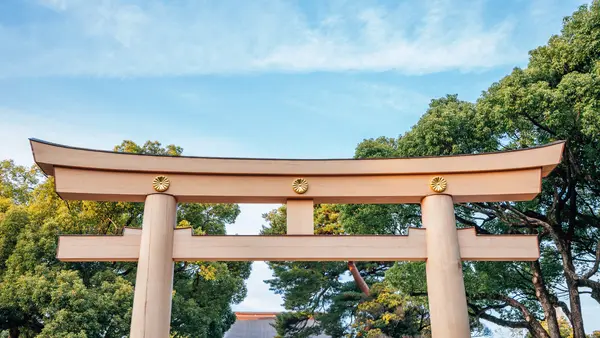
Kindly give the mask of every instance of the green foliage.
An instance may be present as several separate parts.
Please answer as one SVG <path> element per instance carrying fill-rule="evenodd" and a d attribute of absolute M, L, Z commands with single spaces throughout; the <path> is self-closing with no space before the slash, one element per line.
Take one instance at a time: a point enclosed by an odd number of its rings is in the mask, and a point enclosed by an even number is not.
<path fill-rule="evenodd" d="M 398 140 L 394 138 L 382 137 L 375 139 L 371 139 L 365 140 L 358 145 L 355 151 L 355 158 L 390 158 L 399 157 Z"/>
<path fill-rule="evenodd" d="M 55 259 L 58 234 L 120 234 L 125 226 L 142 227 L 143 203 L 124 203 L 77 201 L 64 202 L 54 194 L 53 179 L 41 180 L 37 169 L 18 166 L 11 161 L 3 161 L 1 166 L 0 185 L 0 331 L 13 337 L 121 337 L 129 335 L 136 265 L 125 262 L 103 263 L 94 262 L 78 263 L 62 263 Z M 221 337 L 236 319 L 230 305 L 244 299 L 246 292 L 244 281 L 250 275 L 250 264 L 246 262 L 188 262 L 175 264 L 172 330 L 172 337 Z M 192 227 L 197 234 L 225 234 L 225 224 L 234 222 L 240 211 L 236 204 L 181 204 L 178 209 L 178 224 Z M 179 156 L 182 148 L 171 145 L 164 148 L 157 142 L 146 142 L 142 147 L 128 140 L 115 148 L 116 151 Z"/>
<path fill-rule="evenodd" d="M 294 337 L 297 338 L 308 338 L 321 333 L 321 329 L 316 325 L 314 325 L 314 319 L 312 314 L 307 312 L 284 312 L 277 316 L 274 326 L 277 330 L 277 334 L 276 338 Z"/>
<path fill-rule="evenodd" d="M 275 326 L 280 337 L 305 337 L 323 332 L 334 337 L 342 337 L 348 335 L 373 335 L 378 329 L 393 336 L 412 335 L 418 332 L 425 333 L 428 327 L 427 313 L 422 302 L 418 303 L 407 301 L 404 296 L 389 287 L 375 286 L 371 295 L 365 296 L 357 287 L 354 282 L 348 275 L 348 265 L 342 262 L 268 262 L 276 277 L 267 281 L 273 291 L 283 296 L 285 309 L 291 311 L 278 316 Z M 341 206 L 321 204 L 316 206 L 314 211 L 315 225 L 315 234 L 328 235 L 340 235 L 348 232 L 341 225 Z M 286 208 L 283 206 L 264 215 L 267 225 L 263 227 L 262 235 L 285 234 L 286 218 Z M 366 281 L 371 283 L 383 280 L 383 273 L 391 264 L 374 262 L 361 262 L 356 265 Z"/>
<path fill-rule="evenodd" d="M 524 148 L 561 140 L 566 140 L 563 162 L 545 179 L 540 196 L 530 202 L 476 203 L 455 206 L 458 225 L 474 227 L 481 233 L 500 234 L 536 234 L 540 240 L 540 259 L 535 262 L 469 262 L 462 264 L 473 330 L 484 330 L 478 319 L 484 319 L 506 327 L 528 330 L 533 337 L 565 337 L 565 323 L 570 326 L 573 338 L 584 338 L 579 290 L 587 290 L 600 303 L 597 260 L 600 247 L 600 19 L 600 1 L 596 0 L 565 19 L 561 34 L 551 37 L 548 44 L 531 51 L 529 65 L 523 69 L 518 68 L 483 92 L 476 103 L 461 101 L 455 94 L 432 100 L 428 109 L 415 126 L 398 138 L 381 137 L 365 140 L 356 147 L 355 158 L 380 158 L 468 154 Z M 269 281 L 273 289 L 283 295 L 287 310 L 311 313 L 324 330 L 334 337 L 383 334 L 400 338 L 401 332 L 390 332 L 386 320 L 401 318 L 387 315 L 360 317 L 360 310 L 378 309 L 379 313 L 387 313 L 385 301 L 361 296 L 351 282 L 343 282 L 344 267 L 314 263 L 272 264 L 275 278 Z M 409 205 L 340 205 L 338 225 L 345 234 L 404 234 L 409 226 L 420 226 L 419 206 Z M 376 293 L 382 284 L 386 294 L 401 299 L 408 304 L 426 304 L 425 264 L 400 262 L 392 266 L 374 263 L 359 266 L 360 273 Z M 283 216 L 280 210 L 267 215 L 265 232 L 282 230 L 281 220 Z M 555 312 L 559 306 L 570 313 L 569 321 L 559 320 Z"/>
<path fill-rule="evenodd" d="M 16 166 L 12 160 L 2 160 L 0 163 L 0 196 L 4 199 L 9 199 L 15 202 L 15 203 L 24 204 L 28 202 L 30 194 L 39 181 L 39 170 L 35 167 L 28 168 L 20 166 Z M 8 206 L 7 201 L 0 202 L 0 211 L 4 208 Z"/>
<path fill-rule="evenodd" d="M 441 98 L 432 100 L 427 111 L 413 128 L 398 139 L 397 144 L 398 149 L 397 156 L 403 157 L 432 156 L 475 153 L 492 150 L 496 150 L 497 141 L 490 137 L 492 126 L 486 121 L 478 120 L 475 104 L 459 100 L 457 95 L 448 95 Z"/>
<path fill-rule="evenodd" d="M 357 308 L 355 321 L 351 324 L 357 332 L 357 336 L 372 337 L 383 337 L 381 336 L 394 337 L 417 336 L 423 337 L 431 335 L 428 331 L 429 321 L 429 316 L 426 306 L 421 299 L 407 296 L 397 291 L 398 289 L 387 283 L 377 283 L 372 286 L 369 299 L 360 303 Z"/>
<path fill-rule="evenodd" d="M 114 152 L 120 152 L 142 154 L 158 155 L 173 156 L 181 156 L 183 152 L 183 148 L 171 144 L 163 148 L 160 142 L 156 141 L 146 141 L 143 146 L 139 146 L 134 142 L 129 140 L 125 140 L 119 145 L 114 147 Z"/>
<path fill-rule="evenodd" d="M 560 338 L 573 338 L 573 330 L 571 326 L 570 325 L 568 320 L 564 318 L 561 318 L 558 320 L 559 324 L 560 334 Z M 596 330 L 586 336 L 586 338 L 600 338 L 600 331 Z M 542 322 L 542 326 L 547 329 L 547 324 L 546 322 Z M 526 337 L 530 338 L 532 337 L 529 333 Z"/>

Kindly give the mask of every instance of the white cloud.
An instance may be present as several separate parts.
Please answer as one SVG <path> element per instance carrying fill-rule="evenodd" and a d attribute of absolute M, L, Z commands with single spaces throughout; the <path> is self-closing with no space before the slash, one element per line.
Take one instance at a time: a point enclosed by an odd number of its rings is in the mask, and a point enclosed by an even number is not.
<path fill-rule="evenodd" d="M 66 9 L 68 0 L 40 0 L 41 4 L 50 8 L 58 11 L 62 11 Z"/>
<path fill-rule="evenodd" d="M 101 149 L 112 149 L 113 144 L 106 144 L 112 140 L 124 140 L 123 135 L 116 132 L 111 132 L 95 128 L 92 126 L 86 126 L 76 123 L 71 123 L 64 121 L 58 121 L 55 116 L 46 115 L 46 117 L 37 115 L 31 115 L 19 110 L 4 108 L 0 107 L 0 118 L 3 122 L 3 131 L 0 135 L 0 142 L 8 146 L 0 147 L 0 160 L 11 159 L 20 165 L 33 165 L 33 158 L 28 138 L 38 138 L 67 145 L 87 147 Z M 85 144 L 81 144 L 82 140 Z"/>
<path fill-rule="evenodd" d="M 483 5 L 442 1 L 428 2 L 424 9 L 416 2 L 400 4 L 388 8 L 360 3 L 321 2 L 314 16 L 288 2 L 273 1 L 165 2 L 153 0 L 139 3 L 118 1 L 42 0 L 43 4 L 52 20 L 29 22 L 15 28 L 0 26 L 0 38 L 10 52 L 0 58 L 0 72 L 7 76 L 77 76 L 84 75 L 117 77 L 210 74 L 275 71 L 296 72 L 323 71 L 372 71 L 395 70 L 402 73 L 417 74 L 457 69 L 464 71 L 488 68 L 526 58 L 526 53 L 520 53 L 511 43 L 512 21 L 508 19 L 490 27 L 482 23 Z"/>
<path fill-rule="evenodd" d="M 137 121 L 136 127 L 132 129 L 130 123 L 115 124 L 113 118 L 101 114 L 94 116 L 90 107 L 87 115 L 75 113 L 63 114 L 51 109 L 38 109 L 34 112 L 27 110 L 19 110 L 0 107 L 0 119 L 3 123 L 3 130 L 0 134 L 0 143 L 8 146 L 0 147 L 0 160 L 12 159 L 19 165 L 30 165 L 34 163 L 28 138 L 36 138 L 56 143 L 72 146 L 103 150 L 112 150 L 114 146 L 127 139 L 140 143 L 150 140 L 158 140 L 164 144 L 175 144 L 184 148 L 184 154 L 192 156 L 210 156 L 239 157 L 252 152 L 244 145 L 233 139 L 224 137 L 202 136 L 193 135 L 189 136 L 175 132 L 170 128 L 142 121 Z"/>
<path fill-rule="evenodd" d="M 348 81 L 340 86 L 325 86 L 321 88 L 316 88 L 312 91 L 302 93 L 298 91 L 292 96 L 283 98 L 286 104 L 300 108 L 304 112 L 333 119 L 337 119 L 336 123 L 343 123 L 347 126 L 351 125 L 372 128 L 378 128 L 383 120 L 392 121 L 399 119 L 405 120 L 415 114 L 415 118 L 426 108 L 431 98 L 418 91 L 412 89 L 377 81 Z M 354 116 L 348 112 L 368 112 L 369 118 L 356 118 L 361 115 Z"/>
<path fill-rule="evenodd" d="M 363 25 L 358 34 L 354 37 L 348 36 L 348 30 L 343 30 L 332 36 L 323 34 L 318 30 L 312 30 L 306 39 L 276 47 L 271 53 L 256 63 L 262 67 L 270 67 L 283 70 L 305 71 L 318 70 L 340 71 L 345 70 L 370 70 L 381 71 L 393 69 L 405 73 L 428 73 L 452 69 L 468 70 L 492 67 L 497 65 L 515 61 L 519 55 L 508 43 L 512 26 L 511 21 L 505 21 L 496 27 L 486 28 L 480 23 L 481 10 L 469 10 L 470 4 L 465 8 L 447 2 L 437 1 L 430 3 L 422 21 L 415 25 L 416 33 L 410 37 L 399 13 L 369 8 L 362 11 L 355 17 L 346 18 L 353 25 Z M 403 9 L 415 12 L 415 8 Z"/>

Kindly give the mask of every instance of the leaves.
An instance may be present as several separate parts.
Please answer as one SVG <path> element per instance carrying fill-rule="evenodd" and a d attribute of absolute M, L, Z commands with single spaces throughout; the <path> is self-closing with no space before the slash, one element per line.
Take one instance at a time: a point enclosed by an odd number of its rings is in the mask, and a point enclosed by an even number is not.
<path fill-rule="evenodd" d="M 269 262 L 275 278 L 266 281 L 274 292 L 283 295 L 285 308 L 290 311 L 279 315 L 275 324 L 278 334 L 282 337 L 305 337 L 323 332 L 334 337 L 341 337 L 348 334 L 373 336 L 379 330 L 388 334 L 414 334 L 418 332 L 424 333 L 428 325 L 427 314 L 422 303 L 416 304 L 405 302 L 405 298 L 389 285 L 385 288 L 378 287 L 366 297 L 348 274 L 348 265 L 344 262 Z M 328 235 L 338 235 L 349 233 L 349 228 L 354 231 L 352 227 L 342 227 L 343 221 L 341 216 L 346 207 L 360 208 L 360 206 L 341 206 L 321 204 L 315 206 L 314 216 L 315 220 L 315 234 Z M 262 234 L 285 234 L 286 208 L 283 206 L 263 216 L 269 225 L 263 227 Z M 364 279 L 369 283 L 382 280 L 384 272 L 391 264 L 374 262 L 361 262 L 356 265 Z M 375 322 L 378 327 L 372 327 Z"/>
<path fill-rule="evenodd" d="M 143 203 L 129 203 L 74 201 L 65 202 L 55 195 L 52 178 L 41 180 L 37 170 L 19 166 L 10 161 L 2 161 L 0 176 L 0 331 L 7 330 L 29 337 L 121 337 L 129 335 L 136 265 L 128 262 L 103 263 L 99 262 L 63 263 L 55 259 L 58 234 L 97 234 L 108 235 L 121 234 L 124 227 L 142 227 Z M 250 264 L 246 262 L 186 262 L 175 265 L 172 331 L 173 337 L 221 337 L 235 319 L 230 305 L 242 301 L 246 294 L 244 282 L 250 275 Z M 225 234 L 225 224 L 234 222 L 240 211 L 236 204 L 183 204 L 178 207 L 178 225 L 193 227 L 196 234 Z M 182 148 L 171 145 L 164 148 L 157 142 L 146 142 L 142 147 L 130 141 L 124 141 L 115 151 L 178 156 L 182 153 Z"/>
<path fill-rule="evenodd" d="M 479 322 L 480 318 L 508 327 L 526 329 L 534 337 L 560 337 L 564 322 L 557 319 L 556 307 L 568 312 L 574 338 L 584 338 L 580 292 L 591 290 L 591 296 L 600 303 L 600 284 L 597 280 L 600 255 L 600 18 L 600 1 L 596 0 L 566 18 L 560 35 L 552 36 L 547 44 L 531 51 L 529 64 L 525 69 L 516 68 L 508 75 L 490 86 L 475 103 L 459 100 L 456 94 L 434 99 L 416 125 L 398 138 L 382 137 L 364 140 L 356 147 L 355 158 L 382 158 L 468 154 L 524 148 L 561 140 L 567 141 L 562 162 L 543 182 L 541 194 L 531 202 L 477 203 L 459 205 L 455 207 L 458 227 L 474 226 L 479 233 L 502 234 L 533 234 L 539 237 L 541 258 L 535 262 L 470 262 L 462 264 L 473 330 L 486 331 Z M 398 298 L 397 302 L 425 304 L 425 264 L 400 262 L 392 266 L 375 262 L 358 265 L 360 274 L 385 297 L 368 299 L 361 296 L 341 266 L 328 266 L 323 263 L 271 263 L 275 278 L 268 281 L 273 289 L 283 295 L 286 309 L 313 313 L 320 326 L 332 336 L 387 335 L 400 338 L 401 332 L 390 332 L 389 328 L 408 315 L 406 309 L 401 315 L 387 310 L 388 301 Z M 336 226 L 342 234 L 406 234 L 408 227 L 421 225 L 419 207 L 414 205 L 340 205 Z M 283 233 L 286 227 L 283 209 L 265 215 L 268 223 L 263 233 Z"/>

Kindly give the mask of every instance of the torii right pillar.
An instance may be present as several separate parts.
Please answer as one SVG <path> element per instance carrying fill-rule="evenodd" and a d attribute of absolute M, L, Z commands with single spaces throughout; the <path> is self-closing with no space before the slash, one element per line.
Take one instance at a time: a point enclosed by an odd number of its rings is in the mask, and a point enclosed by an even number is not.
<path fill-rule="evenodd" d="M 422 220 L 423 226 L 426 230 L 427 256 L 426 264 L 427 286 L 431 323 L 432 337 L 462 338 L 470 337 L 470 328 L 462 270 L 462 264 L 454 211 L 454 205 L 452 196 L 443 194 L 425 196 L 421 202 Z"/>

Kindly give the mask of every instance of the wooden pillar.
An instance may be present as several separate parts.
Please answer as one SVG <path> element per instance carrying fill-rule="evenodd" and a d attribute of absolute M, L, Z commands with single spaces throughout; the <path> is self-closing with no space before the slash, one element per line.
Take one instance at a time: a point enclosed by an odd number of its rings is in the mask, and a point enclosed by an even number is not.
<path fill-rule="evenodd" d="M 169 337 L 170 332 L 171 308 L 174 266 L 173 259 L 173 239 L 176 220 L 176 201 L 174 197 L 166 194 L 147 195 L 145 202 L 139 259 L 136 280 L 130 338 L 162 338 Z"/>
<path fill-rule="evenodd" d="M 314 205 L 313 200 L 287 200 L 287 235 L 314 235 Z"/>
<path fill-rule="evenodd" d="M 451 196 L 439 194 L 425 197 L 421 202 L 422 218 L 423 225 L 426 229 L 427 251 L 427 261 L 426 265 L 428 297 L 429 301 L 432 336 L 436 338 L 465 338 L 470 337 L 470 331 L 462 269 L 462 264 L 455 220 L 453 200 Z"/>

